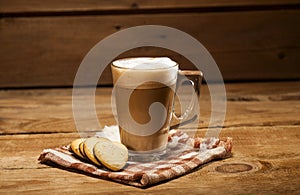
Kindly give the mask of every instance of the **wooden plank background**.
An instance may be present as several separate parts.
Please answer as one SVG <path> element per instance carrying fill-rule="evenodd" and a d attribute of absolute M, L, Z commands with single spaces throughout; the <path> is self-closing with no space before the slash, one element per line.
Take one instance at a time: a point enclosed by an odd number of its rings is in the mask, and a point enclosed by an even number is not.
<path fill-rule="evenodd" d="M 259 1 L 250 0 L 241 2 L 236 0 L 226 1 L 191 1 L 185 2 L 176 0 L 168 1 L 131 1 L 127 0 L 114 2 L 108 1 L 85 1 L 81 0 L 71 1 L 56 1 L 18 0 L 6 1 L 0 0 L 0 88 L 23 87 L 43 87 L 72 86 L 77 69 L 84 56 L 97 42 L 113 33 L 126 28 L 141 25 L 150 24 L 170 26 L 188 33 L 196 38 L 209 50 L 216 61 L 226 81 L 263 80 L 288 80 L 300 78 L 300 70 L 299 66 L 300 58 L 300 28 L 298 24 L 300 17 L 300 1 L 293 0 Z M 182 69 L 195 68 L 192 64 L 177 53 L 159 48 L 140 48 L 125 53 L 118 57 L 141 56 L 169 56 L 179 62 Z M 99 84 L 111 84 L 110 70 L 107 69 L 100 80 Z"/>
<path fill-rule="evenodd" d="M 222 7 L 245 6 L 243 7 L 258 6 L 263 6 L 267 7 L 272 6 L 278 6 L 282 7 L 286 5 L 293 6 L 299 4 L 299 0 L 232 0 L 190 0 L 186 1 L 178 0 L 116 0 L 112 1 L 108 0 L 91 0 L 87 1 L 83 0 L 47 0 L 43 1 L 35 0 L 0 0 L 0 9 L 1 13 L 11 13 L 34 12 L 40 12 L 67 11 L 86 11 L 91 10 L 96 11 L 96 10 L 100 11 L 107 10 L 111 11 L 114 10 L 126 10 L 155 9 L 162 9 L 195 8 L 206 8 L 212 7 L 217 8 Z"/>

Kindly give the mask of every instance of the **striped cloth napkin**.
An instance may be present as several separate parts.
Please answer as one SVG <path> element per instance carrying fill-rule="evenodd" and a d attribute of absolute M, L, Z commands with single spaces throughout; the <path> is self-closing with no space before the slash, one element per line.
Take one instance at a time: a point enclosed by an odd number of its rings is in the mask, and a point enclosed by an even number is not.
<path fill-rule="evenodd" d="M 201 165 L 216 159 L 220 159 L 228 157 L 231 153 L 232 145 L 232 139 L 230 138 L 221 139 L 211 138 L 204 139 L 200 138 L 189 138 L 184 132 L 171 130 L 169 134 L 169 143 L 167 155 L 162 160 L 146 163 L 128 161 L 126 166 L 122 170 L 115 172 L 101 167 L 97 167 L 94 165 L 77 158 L 69 149 L 69 146 L 64 146 L 53 149 L 44 149 L 41 154 L 38 160 L 42 163 L 49 164 L 53 166 L 57 166 L 61 168 L 77 170 L 82 173 L 89 175 L 97 176 L 103 179 L 111 180 L 129 185 L 140 187 L 146 187 L 166 181 L 188 173 L 199 167 Z"/>

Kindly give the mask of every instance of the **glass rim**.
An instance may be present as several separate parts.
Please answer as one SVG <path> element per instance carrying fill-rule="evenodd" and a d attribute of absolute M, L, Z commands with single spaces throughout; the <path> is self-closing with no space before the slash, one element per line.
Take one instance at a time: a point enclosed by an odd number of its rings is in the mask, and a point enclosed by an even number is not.
<path fill-rule="evenodd" d="M 138 71 L 142 71 L 146 70 L 149 71 L 166 70 L 176 67 L 180 66 L 179 65 L 177 62 L 168 57 L 129 57 L 127 58 L 122 58 L 115 60 L 111 62 L 111 66 L 121 69 L 128 70 Z M 135 69 L 135 67 L 122 67 L 115 64 L 114 63 L 118 61 L 133 59 L 137 59 L 139 58 L 149 58 L 147 59 L 156 58 L 167 58 L 173 62 L 174 62 L 174 65 L 172 65 L 168 67 L 164 67 L 152 69 Z"/>

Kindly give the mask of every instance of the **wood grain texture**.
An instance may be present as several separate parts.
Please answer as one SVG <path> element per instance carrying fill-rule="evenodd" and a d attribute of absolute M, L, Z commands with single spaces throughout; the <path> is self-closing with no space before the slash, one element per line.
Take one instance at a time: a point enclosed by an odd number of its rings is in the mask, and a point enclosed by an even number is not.
<path fill-rule="evenodd" d="M 80 63 L 89 50 L 97 43 L 107 36 L 117 31 L 138 25 L 150 24 L 163 25 L 173 27 L 188 33 L 193 36 L 209 50 L 219 66 L 225 80 L 246 80 L 257 79 L 261 80 L 276 79 L 300 79 L 300 72 L 298 67 L 300 42 L 300 27 L 296 24 L 300 14 L 299 10 L 279 10 L 275 11 L 267 11 L 204 13 L 152 14 L 122 15 L 88 16 L 53 17 L 40 17 L 0 18 L 0 41 L 2 46 L 0 50 L 0 87 L 58 86 L 71 86 Z M 141 56 L 169 56 L 181 63 L 181 69 L 194 68 L 193 64 L 181 56 L 172 51 L 154 48 L 141 48 L 124 53 L 118 57 Z M 104 84 L 111 84 L 111 77 L 110 70 L 106 68 L 99 83 Z"/>
<path fill-rule="evenodd" d="M 0 141 L 0 194 L 23 193 L 29 194 L 52 193 L 89 193 L 106 194 L 113 193 L 136 194 L 172 194 L 176 193 L 199 194 L 299 194 L 300 190 L 300 156 L 299 131 L 300 127 L 299 112 L 300 95 L 299 90 L 300 82 L 270 82 L 268 83 L 246 83 L 226 84 L 228 107 L 225 124 L 220 137 L 233 137 L 233 156 L 224 160 L 208 163 L 196 171 L 168 182 L 145 189 L 141 189 L 96 178 L 38 163 L 37 158 L 43 149 L 67 144 L 79 136 L 75 129 L 71 108 L 71 89 L 15 90 L 0 90 L 0 126 L 1 130 Z M 102 116 L 105 124 L 113 123 L 110 108 L 110 94 L 111 88 L 98 88 L 96 98 L 96 106 L 100 119 Z M 201 108 L 204 112 L 201 116 L 204 121 L 198 128 L 199 134 L 205 133 L 209 114 L 210 99 L 207 88 L 204 84 L 201 93 Z"/>
<path fill-rule="evenodd" d="M 76 132 L 75 123 L 73 119 L 72 104 L 72 89 L 46 89 L 44 90 L 4 90 L 0 91 L 0 134 L 39 133 L 60 133 Z M 288 82 L 284 83 L 278 82 L 271 82 L 267 83 L 226 84 L 227 96 L 227 113 L 224 127 L 231 127 L 267 126 L 280 125 L 300 125 L 300 120 L 298 116 L 300 115 L 300 91 L 299 93 L 300 82 Z M 116 124 L 111 109 L 111 88 L 98 88 L 95 98 L 97 114 L 102 125 L 112 125 Z M 210 96 L 207 86 L 203 85 L 201 92 L 200 104 L 201 112 L 201 119 L 202 123 L 196 128 L 200 128 L 203 136 L 210 119 L 211 110 L 210 109 Z"/>
<path fill-rule="evenodd" d="M 300 176 L 299 169 L 300 162 L 299 141 L 299 126 L 275 126 L 269 127 L 225 128 L 222 132 L 222 136 L 232 136 L 234 140 L 233 157 L 227 159 L 206 164 L 199 170 L 168 182 L 145 189 L 141 189 L 95 178 L 51 167 L 38 163 L 37 159 L 42 149 L 68 143 L 76 137 L 76 134 L 72 134 L 28 135 L 12 135 L 0 136 L 1 150 L 0 169 L 1 173 L 0 190 L 1 194 L 6 193 L 58 193 L 93 193 L 102 194 L 113 193 L 138 194 L 142 193 L 165 194 L 183 193 L 194 194 L 218 194 L 222 193 L 231 194 L 263 194 L 267 193 L 278 194 L 284 193 L 293 194 L 299 193 L 299 180 Z M 227 173 L 217 171 L 219 167 L 224 165 L 231 166 L 231 170 L 238 170 L 234 168 L 239 165 L 250 166 L 251 170 L 244 171 L 240 169 L 237 172 Z"/>
<path fill-rule="evenodd" d="M 80 11 L 97 10 L 101 11 L 112 10 L 125 10 L 148 9 L 179 9 L 186 8 L 217 7 L 240 6 L 257 6 L 292 5 L 296 5 L 300 3 L 300 0 L 260 0 L 262 1 L 254 0 L 248 0 L 244 1 L 234 0 L 217 0 L 213 1 L 207 0 L 191 0 L 187 1 L 173 0 L 162 0 L 158 1 L 148 0 L 117 0 L 112 1 L 106 0 L 92 0 L 88 1 L 80 0 L 65 0 L 61 1 L 57 0 L 50 1 L 48 0 L 43 2 L 36 0 L 12 0 L 8 1 L 4 0 L 0 0 L 0 13 L 44 12 L 75 11 Z"/>

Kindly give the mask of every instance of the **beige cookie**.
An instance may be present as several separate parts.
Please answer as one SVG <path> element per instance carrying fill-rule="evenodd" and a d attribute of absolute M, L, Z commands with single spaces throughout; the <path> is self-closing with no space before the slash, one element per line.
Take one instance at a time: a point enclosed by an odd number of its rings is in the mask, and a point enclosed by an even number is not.
<path fill-rule="evenodd" d="M 128 159 L 128 151 L 126 147 L 122 144 L 118 142 L 113 142 L 105 138 L 98 138 L 102 140 L 98 142 L 97 142 L 94 147 L 94 153 L 97 159 L 106 167 L 114 171 L 117 171 L 121 169 L 125 166 Z"/>
<path fill-rule="evenodd" d="M 93 137 L 89 137 L 91 138 L 87 138 L 83 143 L 83 149 L 84 153 L 88 159 L 94 163 L 95 164 L 99 166 L 101 166 L 101 163 L 95 158 L 94 151 L 93 149 L 96 143 L 102 140 L 98 139 L 100 138 Z"/>
<path fill-rule="evenodd" d="M 83 147 L 83 143 L 84 141 L 80 143 L 79 146 L 79 150 L 82 156 L 84 156 L 85 160 L 86 159 L 86 155 L 85 155 Z"/>
<path fill-rule="evenodd" d="M 78 139 L 76 139 L 72 141 L 70 146 L 72 151 L 78 156 L 82 158 L 84 158 L 84 157 L 81 153 L 79 148 L 80 144 L 85 140 L 80 138 Z"/>

